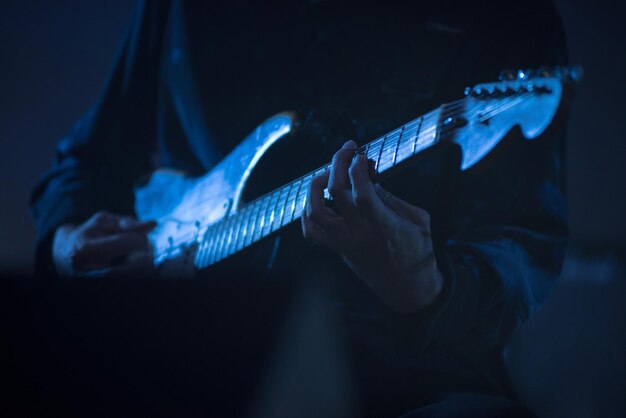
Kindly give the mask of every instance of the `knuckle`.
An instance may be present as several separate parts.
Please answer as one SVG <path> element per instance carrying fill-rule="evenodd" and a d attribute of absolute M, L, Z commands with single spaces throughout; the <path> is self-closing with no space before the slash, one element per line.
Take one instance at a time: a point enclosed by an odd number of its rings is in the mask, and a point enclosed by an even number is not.
<path fill-rule="evenodd" d="M 321 212 L 317 210 L 312 210 L 308 218 L 313 222 L 317 224 L 318 224 L 323 221 L 322 220 Z"/>
<path fill-rule="evenodd" d="M 312 178 L 309 188 L 309 190 L 315 189 L 313 188 L 318 187 L 323 184 L 324 181 L 324 177 L 321 175 L 319 175 Z"/>
<path fill-rule="evenodd" d="M 110 212 L 104 211 L 99 211 L 94 215 L 92 216 L 91 220 L 93 224 L 97 226 L 101 226 L 109 222 L 114 217 Z"/>
<path fill-rule="evenodd" d="M 82 239 L 79 239 L 75 244 L 71 252 L 73 255 L 81 257 L 80 256 L 88 249 L 88 245 L 86 241 Z"/>
<path fill-rule="evenodd" d="M 335 153 L 332 158 L 332 166 L 336 166 L 336 165 L 341 159 L 341 152 L 339 151 Z"/>
<path fill-rule="evenodd" d="M 354 202 L 357 207 L 364 208 L 368 208 L 370 207 L 372 203 L 372 199 L 371 198 L 368 194 L 356 192 L 354 195 Z"/>
<path fill-rule="evenodd" d="M 355 152 L 353 151 L 355 150 L 347 149 L 339 149 L 333 156 L 333 160 L 332 158 L 333 163 L 339 162 L 344 160 L 350 155 Z"/>
<path fill-rule="evenodd" d="M 77 271 L 80 269 L 82 261 L 82 257 L 79 251 L 73 250 L 75 251 L 70 252 L 67 258 L 68 259 L 68 263 L 72 271 Z"/>
<path fill-rule="evenodd" d="M 341 149 L 337 151 L 336 151 L 334 155 L 333 156 L 333 161 L 337 161 L 342 159 L 344 157 L 346 149 Z"/>
<path fill-rule="evenodd" d="M 338 187 L 336 183 L 332 183 L 328 185 L 328 190 L 331 196 L 335 196 L 335 197 L 339 195 L 341 191 L 340 187 Z"/>

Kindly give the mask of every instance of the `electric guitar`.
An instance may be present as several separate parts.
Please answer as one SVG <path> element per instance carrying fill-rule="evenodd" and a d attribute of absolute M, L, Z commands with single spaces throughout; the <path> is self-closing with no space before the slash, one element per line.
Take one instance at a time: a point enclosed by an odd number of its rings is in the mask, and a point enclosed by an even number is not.
<path fill-rule="evenodd" d="M 308 173 L 251 202 L 242 203 L 242 194 L 256 165 L 270 147 L 295 129 L 295 114 L 281 113 L 267 120 L 260 125 L 210 172 L 199 178 L 191 178 L 165 170 L 155 171 L 146 184 L 136 190 L 136 213 L 140 220 L 156 219 L 159 224 L 149 235 L 158 274 L 177 277 L 193 275 L 248 247 L 298 219 L 304 210 L 309 185 L 313 177 L 329 169 L 330 163 Z M 413 162 L 419 154 L 441 142 L 451 141 L 459 145 L 462 151 L 461 170 L 467 170 L 489 153 L 513 127 L 518 126 L 526 139 L 535 139 L 550 126 L 565 101 L 567 86 L 580 79 L 583 71 L 578 67 L 558 67 L 526 71 L 504 71 L 497 82 L 481 84 L 466 88 L 464 98 L 441 106 L 360 147 L 357 152 L 372 160 L 374 173 L 388 175 Z"/>

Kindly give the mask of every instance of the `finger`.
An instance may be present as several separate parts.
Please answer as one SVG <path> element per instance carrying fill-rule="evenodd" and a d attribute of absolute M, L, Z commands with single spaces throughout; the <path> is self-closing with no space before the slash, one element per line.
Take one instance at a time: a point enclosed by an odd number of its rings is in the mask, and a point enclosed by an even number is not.
<path fill-rule="evenodd" d="M 305 212 L 309 216 L 322 212 L 325 207 L 324 196 L 324 191 L 328 184 L 329 176 L 330 174 L 328 170 L 319 175 L 314 177 L 309 184 Z"/>
<path fill-rule="evenodd" d="M 81 258 L 81 263 L 96 263 L 110 260 L 114 258 L 124 256 L 136 251 L 145 251 L 149 249 L 149 242 L 145 234 L 130 232 L 125 232 L 87 240 L 80 250 L 77 258 Z"/>
<path fill-rule="evenodd" d="M 409 203 L 404 200 L 397 197 L 390 192 L 384 189 L 380 184 L 376 184 L 374 187 L 378 196 L 385 205 L 397 214 L 415 224 L 419 225 L 430 226 L 430 214 L 425 210 Z"/>
<path fill-rule="evenodd" d="M 304 238 L 309 241 L 325 246 L 334 251 L 338 253 L 337 241 L 332 238 L 323 228 L 318 225 L 305 214 L 301 218 L 302 229 Z"/>
<path fill-rule="evenodd" d="M 105 211 L 99 211 L 88 219 L 84 224 L 87 229 L 104 229 L 114 227 L 117 223 L 117 216 L 109 212 Z"/>
<path fill-rule="evenodd" d="M 132 232 L 141 232 L 145 233 L 148 232 L 156 227 L 157 223 L 156 221 L 152 220 L 141 221 L 134 218 L 128 217 L 122 217 L 119 221 L 118 225 L 120 230 L 125 231 Z"/>
<path fill-rule="evenodd" d="M 310 183 L 307 198 L 307 202 L 305 208 L 305 213 L 315 222 L 321 225 L 329 222 L 335 219 L 340 219 L 339 215 L 327 206 L 326 205 L 324 197 L 324 190 L 328 184 L 329 172 L 325 171 L 324 173 L 313 178 Z"/>
<path fill-rule="evenodd" d="M 382 222 L 387 221 L 390 214 L 387 209 L 378 196 L 369 175 L 369 165 L 365 156 L 359 154 L 350 167 L 349 173 L 352 186 L 352 198 L 355 206 L 364 214 L 369 217 L 374 217 L 377 221 Z"/>
<path fill-rule="evenodd" d="M 347 141 L 333 156 L 328 184 L 328 190 L 334 201 L 341 215 L 346 216 L 350 216 L 353 211 L 353 206 L 350 197 L 350 189 L 351 187 L 348 172 L 348 170 L 357 147 L 355 141 Z"/>
<path fill-rule="evenodd" d="M 100 211 L 94 215 L 85 223 L 86 231 L 109 232 L 134 231 L 139 232 L 148 232 L 156 226 L 156 222 L 152 220 L 141 221 L 129 216 L 125 216 L 104 211 Z"/>

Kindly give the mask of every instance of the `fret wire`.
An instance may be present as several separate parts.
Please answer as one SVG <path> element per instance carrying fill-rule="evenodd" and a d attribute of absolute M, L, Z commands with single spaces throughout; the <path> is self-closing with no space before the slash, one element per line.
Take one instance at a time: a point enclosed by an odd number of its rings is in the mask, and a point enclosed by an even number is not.
<path fill-rule="evenodd" d="M 241 221 L 240 221 L 243 216 L 243 212 L 237 212 L 232 215 L 233 219 L 229 227 L 230 231 L 225 245 L 221 252 L 221 259 L 228 257 L 231 253 L 232 245 L 236 242 L 238 233 L 241 228 Z"/>
<path fill-rule="evenodd" d="M 228 240 L 232 233 L 232 225 L 237 214 L 232 214 L 226 218 L 224 235 L 225 236 L 221 237 L 221 242 L 218 250 L 216 253 L 216 262 L 224 258 L 222 255 L 224 250 L 229 244 Z"/>
<path fill-rule="evenodd" d="M 213 246 L 215 242 L 215 237 L 217 228 L 214 223 L 213 225 L 208 228 L 207 231 L 210 229 L 211 230 L 211 234 L 207 237 L 208 239 L 206 250 L 204 251 L 203 258 L 203 265 L 208 267 L 209 263 L 210 251 L 211 251 Z"/>
<path fill-rule="evenodd" d="M 194 257 L 194 265 L 199 268 L 203 268 L 204 262 L 203 264 L 204 255 L 206 252 L 206 248 L 208 244 L 206 240 L 207 236 L 205 231 L 205 234 L 203 234 L 203 239 L 199 241 L 199 246 Z M 208 233 L 208 228 L 207 231 Z"/>
<path fill-rule="evenodd" d="M 295 194 L 294 199 L 292 203 L 292 207 L 290 217 L 290 221 L 293 221 L 297 204 L 298 198 L 302 185 L 302 181 L 301 179 L 298 183 L 298 187 Z"/>
<path fill-rule="evenodd" d="M 233 239 L 229 240 L 226 246 L 222 252 L 222 258 L 225 258 L 237 251 L 236 247 L 237 241 L 241 232 L 243 231 L 244 237 L 247 232 L 247 225 L 242 222 L 247 212 L 243 210 L 244 208 L 241 210 L 234 214 L 234 218 L 231 224 L 230 228 L 232 231 Z"/>
<path fill-rule="evenodd" d="M 365 157 L 369 159 L 369 150 L 371 142 L 369 142 L 365 145 L 365 148 L 364 153 Z"/>
<path fill-rule="evenodd" d="M 422 129 L 420 131 L 419 135 L 418 135 L 415 149 L 413 153 L 415 154 L 421 150 L 421 146 L 432 131 L 432 120 L 433 118 L 429 115 L 428 119 L 425 119 L 422 125 Z"/>
<path fill-rule="evenodd" d="M 283 196 L 285 188 L 284 185 L 280 190 L 278 195 L 276 204 L 275 208 L 274 219 L 271 226 L 271 232 L 273 232 L 280 228 L 281 223 L 282 219 L 282 210 L 284 207 Z"/>
<path fill-rule="evenodd" d="M 250 213 L 252 209 L 252 205 L 247 205 L 242 209 L 239 221 L 241 224 L 237 238 L 237 251 L 238 251 L 246 247 L 246 239 L 248 236 L 248 223 L 250 219 Z"/>
<path fill-rule="evenodd" d="M 235 252 L 243 248 L 243 243 L 247 232 L 243 214 L 249 210 L 249 204 L 248 206 L 243 207 L 239 213 L 242 219 L 238 222 L 239 226 L 235 235 L 236 239 L 234 244 Z"/>
<path fill-rule="evenodd" d="M 290 221 L 288 217 L 287 216 L 290 200 L 291 195 L 293 190 L 297 183 L 297 179 L 296 181 L 290 182 L 288 186 L 288 191 L 285 197 L 284 207 L 283 208 L 281 222 L 279 227 L 281 227 L 289 223 Z"/>
<path fill-rule="evenodd" d="M 271 199 L 269 205 L 270 210 L 268 214 L 268 218 L 265 226 L 262 233 L 263 237 L 264 237 L 270 234 L 272 230 L 272 226 L 274 221 L 275 215 L 276 205 L 278 198 L 279 193 L 280 195 L 280 190 L 272 192 Z"/>
<path fill-rule="evenodd" d="M 308 176 L 310 177 L 306 177 L 302 180 L 302 184 L 298 191 L 297 200 L 296 210 L 299 214 L 296 216 L 301 216 L 306 204 L 306 199 L 308 192 L 309 187 L 312 180 L 313 176 Z M 304 191 L 304 195 L 302 197 L 301 195 Z"/>
<path fill-rule="evenodd" d="M 423 115 L 420 119 L 420 122 L 416 131 L 415 138 L 415 139 L 413 142 L 411 154 L 415 154 L 415 151 L 418 139 L 419 139 L 419 137 L 423 123 L 424 116 L 423 118 Z"/>
<path fill-rule="evenodd" d="M 228 217 L 219 222 L 214 239 L 214 244 L 209 255 L 209 265 L 214 264 L 217 260 L 216 261 L 218 251 L 222 240 L 222 236 L 226 227 L 228 221 Z"/>
<path fill-rule="evenodd" d="M 211 250 L 215 240 L 215 232 L 216 228 L 214 225 L 208 229 L 207 228 L 207 233 L 210 228 L 211 232 L 210 235 L 207 236 L 208 240 L 206 247 L 202 256 L 202 261 L 204 266 L 208 266 L 210 254 L 210 250 Z"/>
<path fill-rule="evenodd" d="M 392 159 L 392 166 L 396 166 L 397 154 L 399 148 L 402 136 L 404 132 L 406 124 L 403 126 L 402 126 L 397 140 L 396 147 L 395 147 Z"/>
<path fill-rule="evenodd" d="M 218 235 L 220 228 L 224 225 L 222 224 L 224 223 L 220 222 L 217 224 L 215 224 L 213 234 L 212 232 L 211 239 L 208 249 L 207 248 L 206 263 L 207 266 L 212 264 L 213 263 L 212 259 L 214 258 L 214 254 L 215 248 L 217 244 L 218 239 Z"/>
<path fill-rule="evenodd" d="M 378 172 L 380 167 L 381 158 L 384 150 L 386 139 L 387 141 L 387 135 L 384 135 L 382 141 L 381 146 L 379 152 L 378 157 L 375 164 L 374 170 Z"/>
<path fill-rule="evenodd" d="M 246 247 L 250 245 L 254 242 L 254 236 L 256 229 L 257 218 L 259 215 L 259 210 L 260 208 L 259 203 L 261 202 L 256 200 L 250 204 L 251 207 L 246 224 L 247 228 L 247 232 L 243 242 L 243 246 Z"/>
<path fill-rule="evenodd" d="M 284 202 L 282 205 L 281 209 L 280 218 L 278 224 L 278 229 L 283 225 L 285 210 L 287 205 L 289 193 L 291 188 L 292 188 L 292 183 L 289 183 L 286 188 L 287 191 L 285 197 L 283 198 Z M 282 194 L 281 192 L 281 196 L 282 198 Z"/>
<path fill-rule="evenodd" d="M 221 259 L 226 258 L 229 254 L 229 249 L 232 243 L 232 237 L 235 227 L 240 224 L 241 213 L 234 213 L 228 218 L 231 218 L 227 227 L 229 231 L 228 236 L 225 240 L 226 241 L 219 253 Z"/>
<path fill-rule="evenodd" d="M 264 225 L 264 220 L 269 202 L 269 196 L 265 196 L 261 202 L 260 207 L 259 213 L 256 221 L 258 224 L 253 237 L 253 242 L 257 241 L 262 237 L 262 233 Z"/>
<path fill-rule="evenodd" d="M 394 165 L 395 153 L 398 143 L 399 135 L 402 129 L 397 129 L 388 134 L 386 142 L 383 150 L 381 154 L 382 155 L 381 160 L 379 166 L 379 172 L 383 172 L 390 168 Z"/>
<path fill-rule="evenodd" d="M 240 235 L 242 231 L 242 224 L 240 220 L 246 208 L 243 208 L 232 215 L 236 218 L 231 227 L 233 239 L 226 245 L 225 252 L 226 256 L 231 254 L 237 251 L 237 245 Z"/>
<path fill-rule="evenodd" d="M 252 208 L 249 212 L 246 223 L 247 233 L 244 237 L 244 248 L 252 244 L 256 221 L 256 219 L 259 210 L 258 201 L 255 201 L 251 203 Z"/>
<path fill-rule="evenodd" d="M 249 223 L 250 217 L 253 207 L 250 203 L 242 210 L 239 223 L 241 224 L 240 229 L 241 230 L 239 243 L 238 244 L 240 250 L 246 247 L 245 242 L 249 234 Z"/>
<path fill-rule="evenodd" d="M 369 144 L 371 144 L 369 148 L 368 159 L 370 159 L 374 160 L 373 156 L 379 153 L 379 149 L 378 148 L 380 144 L 380 138 L 379 138 Z M 371 152 L 372 156 L 369 155 Z"/>
<path fill-rule="evenodd" d="M 237 221 L 239 213 L 234 213 L 230 216 L 234 219 L 228 224 L 228 233 L 224 237 L 224 243 L 221 248 L 219 254 L 220 260 L 228 256 L 228 252 L 232 243 L 233 239 L 233 233 L 236 227 L 239 223 Z"/>
<path fill-rule="evenodd" d="M 407 158 L 412 155 L 411 149 L 412 145 L 412 137 L 416 132 L 419 125 L 419 120 L 415 120 L 408 124 L 404 132 L 402 137 L 403 141 L 401 141 L 398 151 L 398 156 L 403 162 Z"/>

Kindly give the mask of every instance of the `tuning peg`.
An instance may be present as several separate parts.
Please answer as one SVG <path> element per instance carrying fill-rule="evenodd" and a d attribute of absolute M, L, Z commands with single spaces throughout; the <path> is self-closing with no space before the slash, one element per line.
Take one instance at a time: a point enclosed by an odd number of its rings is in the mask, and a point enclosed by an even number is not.
<path fill-rule="evenodd" d="M 520 69 L 520 70 L 517 71 L 517 79 L 520 80 L 526 80 L 530 77 L 530 73 L 529 71 Z"/>
<path fill-rule="evenodd" d="M 479 98 L 483 98 L 484 97 L 488 94 L 486 90 L 481 87 L 475 87 L 469 92 L 470 96 Z"/>
<path fill-rule="evenodd" d="M 562 80 L 568 82 L 572 82 L 576 83 L 581 81 L 583 77 L 584 72 L 582 66 L 565 66 L 563 67 L 557 67 L 555 75 Z"/>
<path fill-rule="evenodd" d="M 515 79 L 516 77 L 516 73 L 514 70 L 506 69 L 502 71 L 501 70 L 499 77 L 497 78 L 501 81 L 510 81 Z"/>
<path fill-rule="evenodd" d="M 511 96 L 517 94 L 517 90 L 510 87 L 507 87 L 503 92 L 503 96 Z"/>
<path fill-rule="evenodd" d="M 571 81 L 576 82 L 576 83 L 581 81 L 583 77 L 584 73 L 582 66 L 576 65 L 575 66 L 571 66 L 567 67 L 568 69 L 568 76 Z"/>
<path fill-rule="evenodd" d="M 551 77 L 555 75 L 555 69 L 549 67 L 543 66 L 538 68 L 536 72 L 535 77 Z"/>

